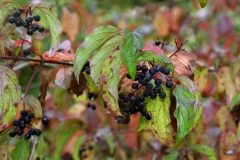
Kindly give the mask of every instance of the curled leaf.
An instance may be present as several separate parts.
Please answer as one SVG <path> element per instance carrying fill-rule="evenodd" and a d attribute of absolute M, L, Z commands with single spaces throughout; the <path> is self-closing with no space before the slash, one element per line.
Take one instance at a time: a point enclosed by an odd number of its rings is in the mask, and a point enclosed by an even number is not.
<path fill-rule="evenodd" d="M 62 69 L 61 67 L 56 75 L 55 83 L 60 87 L 65 89 L 69 89 L 70 87 L 70 83 L 72 78 L 72 74 L 68 68 L 64 67 L 62 67 Z"/>

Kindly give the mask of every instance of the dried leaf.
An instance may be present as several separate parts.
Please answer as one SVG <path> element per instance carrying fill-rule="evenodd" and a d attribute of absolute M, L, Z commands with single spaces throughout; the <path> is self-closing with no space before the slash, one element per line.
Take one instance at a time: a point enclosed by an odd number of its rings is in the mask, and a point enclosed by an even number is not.
<path fill-rule="evenodd" d="M 47 91 L 48 83 L 44 75 L 40 74 L 39 77 L 41 82 L 40 89 L 40 94 L 38 98 L 38 99 L 42 107 L 42 109 L 45 105 L 45 99 L 47 95 Z"/>
<path fill-rule="evenodd" d="M 55 84 L 62 88 L 67 89 L 71 88 L 70 87 L 70 83 L 72 78 L 72 74 L 68 68 L 64 67 L 62 67 L 62 69 L 61 67 L 56 75 Z"/>
<path fill-rule="evenodd" d="M 32 48 L 34 52 L 36 55 L 41 56 L 42 54 L 42 40 L 44 37 L 44 35 L 43 34 L 39 32 L 35 32 L 32 37 Z"/>
<path fill-rule="evenodd" d="M 70 84 L 70 88 L 73 92 L 73 93 L 77 95 L 77 96 L 82 95 L 86 85 L 86 79 L 84 75 L 82 74 L 84 73 L 80 73 L 79 78 L 78 76 L 79 82 L 80 83 L 78 83 L 76 78 L 74 74 L 72 74 L 72 76 Z"/>

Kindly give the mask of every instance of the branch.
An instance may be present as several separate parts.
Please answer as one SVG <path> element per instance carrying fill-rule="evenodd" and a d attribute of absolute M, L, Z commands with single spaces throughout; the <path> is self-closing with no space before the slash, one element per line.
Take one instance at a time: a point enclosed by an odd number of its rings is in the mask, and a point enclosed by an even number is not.
<path fill-rule="evenodd" d="M 175 38 L 175 42 L 177 49 L 172 55 L 171 54 L 169 58 L 170 58 L 176 54 L 177 52 L 182 51 L 186 52 L 186 50 L 181 48 L 183 47 L 182 46 L 186 44 L 188 41 L 188 40 L 183 43 L 179 44 L 181 45 L 179 47 L 177 41 Z"/>
<path fill-rule="evenodd" d="M 18 60 L 27 61 L 40 62 L 41 64 L 42 60 L 40 59 L 36 59 L 23 57 L 19 57 L 5 56 L 0 56 L 0 59 L 13 60 Z M 73 63 L 64 62 L 58 61 L 48 60 L 44 60 L 44 63 L 58 64 L 65 65 L 73 66 Z"/>

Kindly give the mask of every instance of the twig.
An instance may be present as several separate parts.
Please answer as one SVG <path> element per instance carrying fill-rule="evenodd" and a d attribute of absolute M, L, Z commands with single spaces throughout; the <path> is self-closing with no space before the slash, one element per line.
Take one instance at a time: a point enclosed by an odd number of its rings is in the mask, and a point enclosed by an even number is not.
<path fill-rule="evenodd" d="M 13 60 L 18 60 L 27 61 L 40 62 L 41 64 L 42 60 L 40 59 L 35 59 L 31 58 L 19 57 L 5 56 L 0 56 L 0 59 Z M 64 62 L 58 61 L 48 60 L 44 60 L 44 63 L 58 64 L 65 65 L 73 66 L 73 63 Z"/>
<path fill-rule="evenodd" d="M 181 48 L 183 47 L 182 46 L 186 44 L 188 41 L 188 40 L 183 43 L 179 44 L 181 45 L 179 47 L 177 41 L 175 38 L 175 42 L 177 49 L 173 54 L 168 57 L 170 58 L 176 54 L 177 52 L 182 51 L 186 52 L 186 50 Z"/>

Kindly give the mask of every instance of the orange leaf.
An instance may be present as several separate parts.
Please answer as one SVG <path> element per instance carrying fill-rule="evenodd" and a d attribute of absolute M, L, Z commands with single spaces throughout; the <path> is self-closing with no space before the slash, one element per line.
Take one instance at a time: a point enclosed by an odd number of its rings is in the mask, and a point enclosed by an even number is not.
<path fill-rule="evenodd" d="M 74 56 L 75 54 L 70 51 L 64 51 L 64 53 L 60 52 L 56 52 L 52 57 L 47 56 L 49 55 L 49 51 L 47 51 L 43 53 L 42 56 L 44 60 L 51 60 L 55 61 L 53 60 L 58 61 L 58 60 L 62 61 L 66 61 L 73 62 L 74 58 Z"/>

